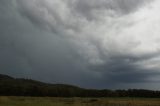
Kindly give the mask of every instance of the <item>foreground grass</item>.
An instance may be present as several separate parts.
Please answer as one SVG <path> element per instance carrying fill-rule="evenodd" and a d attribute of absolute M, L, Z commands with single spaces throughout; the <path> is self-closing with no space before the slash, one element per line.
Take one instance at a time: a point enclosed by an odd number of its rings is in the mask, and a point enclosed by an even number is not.
<path fill-rule="evenodd" d="M 1 96 L 0 99 L 0 106 L 160 106 L 160 99 L 156 99 L 142 98 L 60 98 L 42 97 L 11 97 Z"/>

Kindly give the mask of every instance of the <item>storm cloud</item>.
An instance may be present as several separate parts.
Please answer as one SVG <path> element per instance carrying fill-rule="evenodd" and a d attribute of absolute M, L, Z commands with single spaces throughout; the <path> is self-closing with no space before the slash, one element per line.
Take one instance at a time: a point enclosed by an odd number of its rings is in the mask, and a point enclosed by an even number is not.
<path fill-rule="evenodd" d="M 63 83 L 72 84 L 88 88 L 137 88 L 160 89 L 159 83 L 160 71 L 160 35 L 159 37 L 160 17 L 159 10 L 160 0 L 82 0 L 11 0 L 0 0 L 0 69 L 2 74 L 8 74 L 17 77 L 31 78 L 46 82 L 57 83 Z"/>

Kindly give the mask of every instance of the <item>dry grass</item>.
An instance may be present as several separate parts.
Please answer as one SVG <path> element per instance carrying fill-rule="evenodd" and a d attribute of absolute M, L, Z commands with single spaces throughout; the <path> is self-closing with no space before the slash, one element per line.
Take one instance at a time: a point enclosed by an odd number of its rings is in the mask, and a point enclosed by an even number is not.
<path fill-rule="evenodd" d="M 160 106 L 160 99 L 156 99 L 142 98 L 60 98 L 42 97 L 11 97 L 1 96 L 0 99 L 0 106 Z"/>

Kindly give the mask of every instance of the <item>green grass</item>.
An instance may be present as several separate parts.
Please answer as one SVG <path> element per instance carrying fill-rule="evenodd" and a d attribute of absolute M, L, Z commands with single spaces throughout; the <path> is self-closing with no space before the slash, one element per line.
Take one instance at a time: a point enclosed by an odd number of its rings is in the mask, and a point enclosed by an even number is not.
<path fill-rule="evenodd" d="M 62 98 L 40 97 L 13 97 L 1 96 L 0 99 L 0 106 L 160 106 L 160 99 L 156 99 L 142 98 Z"/>

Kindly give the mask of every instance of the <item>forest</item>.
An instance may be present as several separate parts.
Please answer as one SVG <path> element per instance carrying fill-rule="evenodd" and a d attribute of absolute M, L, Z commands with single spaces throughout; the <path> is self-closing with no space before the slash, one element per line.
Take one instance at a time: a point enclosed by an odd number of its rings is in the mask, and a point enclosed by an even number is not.
<path fill-rule="evenodd" d="M 141 89 L 137 89 L 119 90 L 114 90 L 104 89 L 100 90 L 94 89 L 89 89 L 81 88 L 76 86 L 64 84 L 51 84 L 33 80 L 30 79 L 14 78 L 7 75 L 2 75 L 1 73 L 0 78 L 0 96 L 24 96 L 47 97 L 45 96 L 50 97 L 136 97 L 155 98 L 160 98 L 160 91 L 156 91 Z"/>

